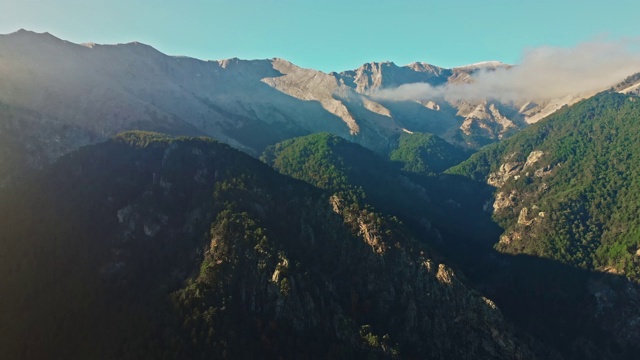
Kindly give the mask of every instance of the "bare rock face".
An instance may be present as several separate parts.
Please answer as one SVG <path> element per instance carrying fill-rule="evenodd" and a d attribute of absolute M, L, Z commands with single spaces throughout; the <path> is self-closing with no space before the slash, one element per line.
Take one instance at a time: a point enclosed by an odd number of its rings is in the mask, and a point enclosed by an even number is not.
<path fill-rule="evenodd" d="M 475 73 L 510 67 L 497 61 L 447 69 L 420 62 L 399 66 L 391 62 L 368 63 L 355 70 L 329 74 L 299 67 L 283 59 L 202 61 L 193 58 L 168 56 L 149 46 L 137 42 L 117 45 L 75 44 L 47 34 L 20 31 L 9 35 L 0 35 L 0 111 L 12 111 L 12 117 L 3 117 L 0 126 L 9 138 L 28 138 L 27 160 L 39 166 L 81 146 L 97 142 L 126 130 L 149 130 L 178 135 L 208 135 L 255 156 L 267 146 L 292 137 L 319 132 L 329 132 L 384 153 L 402 132 L 430 132 L 463 146 L 474 147 L 504 138 L 544 115 L 573 100 L 561 98 L 554 102 L 529 101 L 519 104 L 439 98 L 408 100 L 374 97 L 375 91 L 426 84 L 435 88 L 473 82 Z M 0 184 L 8 177 L 0 173 Z M 31 134 L 25 129 L 41 129 Z"/>
<path fill-rule="evenodd" d="M 530 231 L 532 227 L 536 226 L 544 221 L 546 215 L 545 212 L 539 211 L 538 205 L 528 206 L 522 206 L 523 199 L 534 197 L 535 194 L 519 191 L 515 189 L 504 189 L 505 185 L 513 181 L 518 181 L 521 177 L 530 178 L 536 177 L 540 178 L 551 174 L 554 166 L 550 165 L 539 168 L 532 172 L 530 169 L 535 167 L 544 156 L 544 152 L 539 150 L 534 150 L 529 153 L 525 161 L 514 161 L 518 154 L 512 153 L 505 157 L 504 162 L 500 166 L 498 170 L 490 174 L 487 179 L 488 184 L 497 188 L 493 201 L 493 214 L 506 214 L 511 213 L 517 216 L 517 220 L 513 227 L 505 232 L 501 237 L 499 243 L 504 246 L 509 246 L 522 239 L 523 235 Z M 547 190 L 548 185 L 543 182 L 536 192 L 542 192 Z"/>
<path fill-rule="evenodd" d="M 281 59 L 275 59 L 272 67 L 283 75 L 277 77 L 261 79 L 263 82 L 282 92 L 304 101 L 316 101 L 320 103 L 323 109 L 343 120 L 348 127 L 350 135 L 356 135 L 361 131 L 358 124 L 344 104 L 333 96 L 338 90 L 339 85 L 336 78 L 318 71 L 299 68 L 291 63 Z"/>
<path fill-rule="evenodd" d="M 511 132 L 512 132 L 520 128 L 517 124 L 503 115 L 495 104 L 482 103 L 476 106 L 476 108 L 470 113 L 466 115 L 463 123 L 460 128 L 464 134 L 472 136 L 471 135 L 483 134 L 486 138 L 496 140 L 501 139 Z"/>
<path fill-rule="evenodd" d="M 524 168 L 526 168 L 536 163 L 537 161 L 541 159 L 544 154 L 544 152 L 542 151 L 532 151 L 527 158 L 526 162 L 525 163 Z"/>
<path fill-rule="evenodd" d="M 490 174 L 487 180 L 488 184 L 498 188 L 502 187 L 509 179 L 519 174 L 523 167 L 521 162 L 506 162 L 501 165 L 498 171 Z"/>
<path fill-rule="evenodd" d="M 541 178 L 551 174 L 555 166 L 561 166 L 561 164 L 552 164 L 540 167 L 532 172 L 529 170 L 545 155 L 543 151 L 535 150 L 530 152 L 525 162 L 515 161 L 511 161 L 517 154 L 513 153 L 506 157 L 504 161 L 500 166 L 498 170 L 490 174 L 487 178 L 487 184 L 499 188 L 503 187 L 510 179 L 518 179 L 522 176 L 529 177 L 533 176 Z"/>
<path fill-rule="evenodd" d="M 344 83 L 353 88 L 359 93 L 369 93 L 375 90 L 383 88 L 391 88 L 410 83 L 428 83 L 432 85 L 437 85 L 445 83 L 447 79 L 452 73 L 451 69 L 446 69 L 424 63 L 413 63 L 402 67 L 398 66 L 392 62 L 374 62 L 366 64 L 355 70 L 347 71 L 335 75 L 340 79 L 342 79 Z"/>
<path fill-rule="evenodd" d="M 530 214 L 529 208 L 525 207 L 521 209 L 519 214 L 517 224 L 525 226 L 530 226 L 537 222 L 542 220 L 545 216 L 545 212 L 539 212 L 535 213 L 537 206 L 534 205 L 532 208 Z"/>
<path fill-rule="evenodd" d="M 493 204 L 494 213 L 507 209 L 512 208 L 515 204 L 517 197 L 517 191 L 511 191 L 508 195 L 504 192 L 497 192 Z"/>
<path fill-rule="evenodd" d="M 499 244 L 504 245 L 509 245 L 522 239 L 522 233 L 515 231 L 517 232 L 511 232 L 503 234 L 500 237 Z"/>
<path fill-rule="evenodd" d="M 570 106 L 582 100 L 596 95 L 598 91 L 589 91 L 573 95 L 569 95 L 559 98 L 548 100 L 533 99 L 522 104 L 519 110 L 519 112 L 523 117 L 526 124 L 533 124 L 543 119 L 559 110 L 565 106 Z M 607 89 L 602 89 L 599 91 L 606 90 Z"/>

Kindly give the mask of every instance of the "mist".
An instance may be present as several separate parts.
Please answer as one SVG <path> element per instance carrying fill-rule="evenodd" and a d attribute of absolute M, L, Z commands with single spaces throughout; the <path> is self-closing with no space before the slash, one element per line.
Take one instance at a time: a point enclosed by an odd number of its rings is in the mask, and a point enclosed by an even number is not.
<path fill-rule="evenodd" d="M 474 72 L 470 83 L 449 84 L 435 87 L 425 83 L 413 83 L 394 88 L 381 89 L 370 93 L 373 97 L 390 100 L 412 100 L 417 101 L 443 98 L 450 101 L 487 99 L 505 102 L 514 102 L 532 100 L 546 100 L 604 90 L 623 80 L 628 76 L 640 71 L 640 54 L 637 41 L 592 41 L 579 44 L 572 48 L 564 48 L 545 46 L 527 50 L 522 56 L 520 63 L 511 67 L 503 67 L 493 70 L 482 70 Z"/>

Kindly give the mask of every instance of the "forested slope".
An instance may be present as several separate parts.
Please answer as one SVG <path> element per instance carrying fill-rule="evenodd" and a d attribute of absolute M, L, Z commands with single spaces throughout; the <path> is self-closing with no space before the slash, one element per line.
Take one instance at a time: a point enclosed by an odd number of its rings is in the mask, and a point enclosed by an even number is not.
<path fill-rule="evenodd" d="M 273 358 L 410 358 L 479 359 L 548 358 L 549 353 L 506 322 L 494 304 L 461 282 L 453 270 L 439 260 L 400 223 L 338 193 L 329 193 L 279 174 L 251 157 L 209 139 L 169 138 L 160 134 L 135 132 L 123 134 L 103 144 L 85 147 L 65 157 L 33 178 L 0 191 L 0 274 L 0 357 L 33 359 L 60 358 Z"/>
<path fill-rule="evenodd" d="M 594 97 L 562 110 L 548 119 L 532 126 L 504 142 L 490 146 L 448 172 L 487 182 L 497 187 L 494 205 L 494 217 L 506 230 L 496 248 L 504 252 L 532 254 L 558 260 L 578 267 L 623 273 L 635 281 L 640 279 L 640 145 L 638 138 L 640 131 L 640 98 L 612 93 L 602 93 Z"/>

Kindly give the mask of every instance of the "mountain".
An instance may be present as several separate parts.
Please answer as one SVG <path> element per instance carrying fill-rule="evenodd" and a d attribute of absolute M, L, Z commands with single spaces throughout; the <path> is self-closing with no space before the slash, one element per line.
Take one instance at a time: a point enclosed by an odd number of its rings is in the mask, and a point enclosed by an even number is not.
<path fill-rule="evenodd" d="M 547 259 L 592 273 L 583 290 L 598 301 L 591 310 L 586 310 L 623 344 L 632 344 L 640 338 L 640 331 L 635 313 L 640 300 L 638 289 L 640 262 L 639 221 L 637 217 L 640 191 L 638 173 L 640 153 L 637 143 L 637 135 L 640 130 L 640 98 L 612 92 L 605 92 L 560 111 L 547 119 L 529 127 L 508 140 L 485 148 L 448 172 L 485 182 L 495 187 L 492 210 L 494 219 L 505 229 L 495 247 L 501 253 L 530 255 Z M 616 281 L 602 281 L 602 273 L 619 275 Z"/>
<path fill-rule="evenodd" d="M 473 148 L 508 136 L 536 119 L 573 100 L 567 99 L 508 104 L 485 100 L 471 101 L 437 99 L 418 101 L 379 97 L 379 91 L 416 83 L 443 86 L 473 82 L 473 74 L 509 67 L 501 63 L 489 62 L 451 69 L 446 69 L 423 63 L 398 66 L 390 62 L 366 64 L 356 70 L 329 74 L 299 67 L 283 59 L 203 61 L 191 58 L 165 55 L 151 47 L 137 42 L 117 45 L 75 44 L 46 33 L 40 34 L 21 30 L 15 33 L 0 36 L 0 131 L 8 137 L 19 140 L 23 159 L 17 163 L 41 166 L 83 145 L 97 143 L 125 130 L 152 130 L 175 135 L 210 136 L 256 156 L 268 146 L 292 137 L 320 132 L 330 132 L 384 154 L 388 152 L 401 134 L 408 132 L 429 132 L 462 146 Z M 0 178 L 4 182 L 18 170 L 1 169 Z"/>
<path fill-rule="evenodd" d="M 487 76 L 509 74 L 515 67 L 495 61 L 448 69 L 420 62 L 402 66 L 387 62 L 365 64 L 358 69 L 329 74 L 299 67 L 283 59 L 206 61 L 166 55 L 142 43 L 112 45 L 74 44 L 52 36 L 23 31 L 0 36 L 0 275 L 0 358 L 261 358 L 620 359 L 636 359 L 640 337 L 637 309 L 640 304 L 637 175 L 638 74 L 633 75 L 604 93 L 540 99 L 494 100 L 489 91 L 481 96 L 455 96 Z"/>
<path fill-rule="evenodd" d="M 172 138 L 155 133 L 133 132 L 72 152 L 25 181 L 0 190 L 0 309 L 0 353 L 3 358 L 249 358 L 407 358 L 478 359 L 549 358 L 555 355 L 505 321 L 495 304 L 466 285 L 449 266 L 436 259 L 423 240 L 418 241 L 396 220 L 357 203 L 284 176 L 247 155 L 207 138 Z"/>
<path fill-rule="evenodd" d="M 640 226 L 632 216 L 635 212 L 636 158 L 640 158 L 633 135 L 638 131 L 640 108 L 637 97 L 608 93 L 604 93 L 564 110 L 508 140 L 482 151 L 452 171 L 486 181 L 498 189 L 493 207 L 495 216 L 507 230 L 499 246 L 506 251 L 529 253 L 557 259 L 589 269 L 606 269 L 624 272 L 632 279 L 638 278 L 635 250 L 640 245 L 634 234 Z"/>
<path fill-rule="evenodd" d="M 634 308 L 640 299 L 640 287 L 621 276 L 578 268 L 560 261 L 526 254 L 513 254 L 496 251 L 493 247 L 499 241 L 502 230 L 490 218 L 492 186 L 452 173 L 435 175 L 422 172 L 404 171 L 396 164 L 358 145 L 329 134 L 315 134 L 285 141 L 267 149 L 261 158 L 282 173 L 303 180 L 377 211 L 396 217 L 424 245 L 436 251 L 454 267 L 464 273 L 466 281 L 491 299 L 504 311 L 506 318 L 532 334 L 546 345 L 557 350 L 567 359 L 633 359 L 637 351 L 636 343 L 640 335 L 635 321 L 637 312 Z M 415 143 L 430 149 L 428 139 L 439 145 L 439 140 L 418 134 Z"/>
<path fill-rule="evenodd" d="M 468 157 L 464 150 L 454 146 L 440 138 L 430 133 L 412 133 L 410 134 L 402 134 L 399 139 L 398 147 L 393 150 L 389 155 L 390 160 L 399 163 L 403 165 L 402 169 L 405 171 L 429 175 L 434 175 L 442 173 L 447 169 L 460 163 Z"/>
<path fill-rule="evenodd" d="M 383 213 L 399 218 L 419 238 L 430 238 L 425 241 L 452 259 L 459 260 L 467 256 L 477 257 L 475 248 L 482 245 L 482 239 L 490 234 L 499 235 L 487 221 L 491 220 L 482 211 L 469 213 L 468 209 L 481 208 L 483 203 L 490 194 L 486 185 L 445 176 L 435 176 L 431 173 L 402 170 L 397 161 L 391 161 L 368 149 L 328 133 L 320 133 L 288 140 L 267 148 L 261 158 L 265 162 L 281 173 L 306 182 L 336 194 L 358 204 L 370 206 Z M 456 149 L 445 148 L 440 154 L 446 156 L 457 156 Z M 467 230 L 474 229 L 476 233 L 458 231 L 460 221 L 465 221 Z M 436 145 L 443 140 L 435 140 Z M 400 144 L 398 149 L 406 148 Z"/>

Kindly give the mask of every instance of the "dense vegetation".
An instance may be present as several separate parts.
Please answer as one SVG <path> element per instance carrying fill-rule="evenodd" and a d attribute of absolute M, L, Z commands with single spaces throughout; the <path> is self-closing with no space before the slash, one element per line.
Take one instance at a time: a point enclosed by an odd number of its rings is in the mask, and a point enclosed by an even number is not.
<path fill-rule="evenodd" d="M 335 192 L 350 191 L 354 198 L 387 214 L 394 214 L 416 236 L 463 270 L 468 279 L 505 310 L 509 318 L 571 359 L 632 359 L 636 351 L 634 342 L 626 340 L 638 335 L 634 325 L 625 321 L 623 315 L 633 313 L 634 291 L 624 279 L 614 276 L 602 276 L 538 257 L 522 256 L 515 257 L 496 253 L 493 247 L 497 242 L 502 231 L 490 218 L 491 187 L 481 182 L 453 174 L 433 176 L 403 172 L 391 163 L 357 145 L 327 134 L 316 134 L 286 141 L 268 149 L 262 158 L 281 172 Z M 594 296 L 594 290 L 617 294 L 615 298 L 604 301 L 602 295 Z"/>
<path fill-rule="evenodd" d="M 426 133 L 418 133 L 406 134 L 400 135 L 398 146 L 391 152 L 389 157 L 391 161 L 400 163 L 404 171 L 429 175 L 436 175 L 453 166 L 458 164 L 467 158 L 466 152 L 452 145 L 432 134 Z"/>
<path fill-rule="evenodd" d="M 489 217 L 479 211 L 490 194 L 489 187 L 459 176 L 429 176 L 424 172 L 403 171 L 396 164 L 367 149 L 331 134 L 322 133 L 291 139 L 266 149 L 261 159 L 282 173 L 330 191 L 339 193 L 354 202 L 374 207 L 383 213 L 398 217 L 418 233 L 427 233 L 435 235 L 428 242 L 433 246 L 444 245 L 434 240 L 446 236 L 450 243 L 439 248 L 446 253 L 449 249 L 452 256 L 465 256 L 473 252 L 472 248 L 482 245 L 488 239 L 498 235 L 497 228 L 491 228 Z M 406 160 L 419 153 L 410 154 L 412 149 L 427 149 L 422 140 L 431 139 L 437 145 L 440 141 L 429 135 L 418 135 L 399 147 L 399 153 L 409 154 Z M 459 151 L 451 146 L 436 146 L 443 158 L 455 158 Z M 463 232 L 459 231 L 459 219 L 465 219 L 468 228 Z M 422 158 L 414 158 L 408 161 L 423 162 Z M 452 150 L 451 155 L 445 155 L 444 150 Z M 468 252 L 459 250 L 469 246 Z"/>
<path fill-rule="evenodd" d="M 258 161 L 211 139 L 170 138 L 152 133 L 132 132 L 95 146 L 89 146 L 67 156 L 32 179 L 6 188 L 0 197 L 0 357 L 35 359 L 60 358 L 273 358 L 434 358 L 457 359 L 533 357 L 531 340 L 507 325 L 493 305 L 459 281 L 453 271 L 433 258 L 432 253 L 397 221 L 372 211 L 369 207 L 278 174 Z"/>
<path fill-rule="evenodd" d="M 105 143 L 80 149 L 21 182 L 7 183 L 0 193 L 0 354 L 2 358 L 446 358 L 557 358 L 556 349 L 566 359 L 635 359 L 640 324 L 635 324 L 640 288 L 623 277 L 590 270 L 623 271 L 637 281 L 638 220 L 640 184 L 635 134 L 640 130 L 640 101 L 632 97 L 605 93 L 566 109 L 504 142 L 491 145 L 442 175 L 441 169 L 465 155 L 427 133 L 403 136 L 390 160 L 339 137 L 323 133 L 288 140 L 267 148 L 261 159 L 282 174 L 255 159 L 208 138 L 175 138 L 148 132 L 126 132 Z M 536 341 L 509 325 L 490 301 L 479 296 L 470 286 L 496 302 L 509 320 L 536 337 Z M 19 165 L 19 141 L 0 146 Z M 492 222 L 488 200 L 495 189 L 499 202 Z M 488 178 L 498 189 L 485 185 Z"/>
<path fill-rule="evenodd" d="M 284 174 L 337 194 L 351 204 L 362 207 L 372 205 L 381 210 L 394 214 L 408 213 L 413 208 L 424 208 L 429 200 L 423 187 L 400 175 L 398 171 L 384 158 L 363 147 L 328 133 L 319 133 L 284 141 L 268 148 L 260 158 L 275 169 Z"/>
<path fill-rule="evenodd" d="M 492 173 L 500 172 L 500 167 L 504 164 L 517 170 L 519 176 L 512 176 L 498 188 L 498 193 L 512 195 L 513 205 L 496 212 L 494 217 L 506 230 L 506 234 L 512 238 L 497 245 L 501 251 L 542 256 L 587 269 L 613 269 L 636 281 L 640 280 L 640 219 L 637 215 L 640 211 L 640 148 L 637 136 L 640 132 L 640 99 L 615 93 L 603 93 L 562 110 L 548 119 L 532 126 L 504 142 L 490 146 L 449 172 L 484 181 Z M 531 151 L 542 151 L 543 155 L 536 163 L 523 168 Z"/>
<path fill-rule="evenodd" d="M 355 148 L 347 141 L 337 136 L 327 133 L 320 133 L 299 138 L 288 140 L 270 147 L 263 153 L 261 159 L 276 169 L 286 171 L 287 175 L 306 181 L 319 187 L 341 192 L 349 192 L 354 190 L 353 197 L 362 196 L 361 189 L 354 189 L 354 184 L 349 177 L 354 175 L 354 170 L 349 161 L 345 161 L 345 157 L 362 158 L 364 154 L 374 157 L 373 153 L 369 154 L 364 148 L 359 147 Z M 366 177 L 375 174 L 379 168 L 371 168 L 368 174 L 358 174 Z M 353 153 L 350 149 L 356 149 L 359 153 Z"/>

